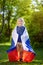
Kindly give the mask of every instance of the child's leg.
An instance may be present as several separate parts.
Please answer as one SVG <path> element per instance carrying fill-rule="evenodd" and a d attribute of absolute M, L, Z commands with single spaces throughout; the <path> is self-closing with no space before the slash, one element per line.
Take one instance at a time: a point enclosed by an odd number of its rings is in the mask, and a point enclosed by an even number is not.
<path fill-rule="evenodd" d="M 22 57 L 22 52 L 23 50 L 22 43 L 17 43 L 17 47 L 18 55 L 21 59 Z"/>
<path fill-rule="evenodd" d="M 20 50 L 18 42 L 16 46 L 17 47 L 18 57 L 20 61 Z"/>
<path fill-rule="evenodd" d="M 22 59 L 23 52 L 23 48 L 21 43 L 20 48 L 20 59 Z"/>

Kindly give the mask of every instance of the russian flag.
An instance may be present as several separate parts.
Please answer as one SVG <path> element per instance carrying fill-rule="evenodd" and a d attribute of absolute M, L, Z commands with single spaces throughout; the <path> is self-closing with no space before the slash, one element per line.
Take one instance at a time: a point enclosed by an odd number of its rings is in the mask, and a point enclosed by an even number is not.
<path fill-rule="evenodd" d="M 22 57 L 22 61 L 25 62 L 32 62 L 36 55 L 32 48 L 32 46 L 30 44 L 30 40 L 28 36 L 28 34 L 26 30 L 26 28 L 22 36 L 21 37 L 23 48 Z M 12 39 L 11 46 L 9 50 L 7 50 L 9 61 L 12 62 L 19 61 L 21 57 L 19 55 L 18 57 L 18 52 L 16 48 L 17 41 L 18 37 L 18 35 L 16 31 L 16 27 L 13 31 L 12 35 Z"/>

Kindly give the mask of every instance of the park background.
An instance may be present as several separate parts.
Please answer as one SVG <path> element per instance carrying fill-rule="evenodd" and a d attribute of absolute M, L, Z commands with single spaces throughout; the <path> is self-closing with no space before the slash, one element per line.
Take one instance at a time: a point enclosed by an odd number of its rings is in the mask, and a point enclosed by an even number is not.
<path fill-rule="evenodd" d="M 43 65 L 43 0 L 0 0 L 0 65 Z M 25 22 L 25 25 L 29 34 L 31 44 L 33 48 L 36 53 L 36 58 L 32 61 L 34 62 L 29 63 L 17 62 L 13 62 L 13 63 L 8 61 L 8 58 L 6 50 L 8 50 L 11 44 L 11 35 L 12 31 L 16 25 L 17 19 L 20 17 L 24 18 Z"/>

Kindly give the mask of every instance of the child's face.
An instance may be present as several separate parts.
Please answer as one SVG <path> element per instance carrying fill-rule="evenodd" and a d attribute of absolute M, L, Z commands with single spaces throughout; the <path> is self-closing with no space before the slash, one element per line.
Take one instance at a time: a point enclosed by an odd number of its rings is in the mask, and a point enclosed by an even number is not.
<path fill-rule="evenodd" d="M 17 20 L 17 26 L 22 26 L 23 25 L 23 21 L 21 20 Z"/>

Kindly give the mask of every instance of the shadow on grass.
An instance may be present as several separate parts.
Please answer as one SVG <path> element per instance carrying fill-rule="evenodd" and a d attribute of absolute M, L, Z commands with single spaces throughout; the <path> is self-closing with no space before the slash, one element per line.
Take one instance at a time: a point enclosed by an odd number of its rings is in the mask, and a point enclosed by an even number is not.
<path fill-rule="evenodd" d="M 10 61 L 5 62 L 1 62 L 0 65 L 42 65 L 43 63 L 41 61 L 37 60 L 36 62 L 36 60 L 30 63 L 22 62 L 8 62 Z"/>

